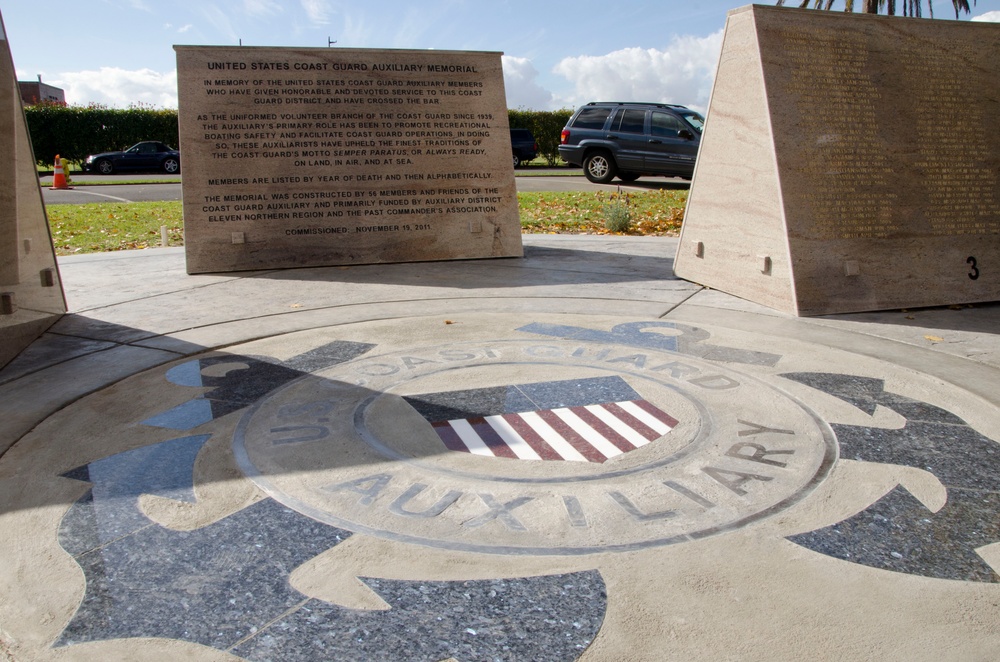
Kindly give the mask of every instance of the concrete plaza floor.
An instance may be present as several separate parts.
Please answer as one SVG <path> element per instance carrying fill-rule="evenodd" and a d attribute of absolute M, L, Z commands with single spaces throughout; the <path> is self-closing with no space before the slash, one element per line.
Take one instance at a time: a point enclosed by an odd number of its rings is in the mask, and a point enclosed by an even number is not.
<path fill-rule="evenodd" d="M 1000 304 L 795 318 L 672 277 L 675 238 L 526 235 L 524 258 L 188 276 L 181 249 L 83 255 L 58 261 L 71 312 L 0 373 L 0 659 L 33 660 L 674 660 L 993 660 L 1000 656 Z"/>

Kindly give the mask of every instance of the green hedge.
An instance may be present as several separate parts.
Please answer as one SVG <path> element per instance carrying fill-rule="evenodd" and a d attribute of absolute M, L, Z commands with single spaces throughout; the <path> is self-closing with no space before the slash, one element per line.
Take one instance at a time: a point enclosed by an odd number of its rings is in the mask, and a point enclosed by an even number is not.
<path fill-rule="evenodd" d="M 70 161 L 81 162 L 87 155 L 123 149 L 143 140 L 157 140 L 177 148 L 178 144 L 177 110 L 156 110 L 138 107 L 121 110 L 95 106 L 89 107 L 67 106 L 45 103 L 24 108 L 35 156 L 39 164 L 52 164 L 57 154 Z M 540 154 L 551 166 L 558 162 L 558 147 L 561 131 L 572 114 L 573 110 L 541 111 L 518 109 L 508 111 L 510 127 L 530 129 L 539 145 Z"/>
<path fill-rule="evenodd" d="M 122 110 L 99 107 L 82 107 L 43 103 L 25 108 L 26 120 L 35 156 L 39 164 L 52 164 L 56 155 L 71 161 L 80 162 L 90 154 L 124 149 L 142 140 L 157 140 L 174 147 L 178 145 L 177 110 L 156 110 L 137 107 Z"/>
<path fill-rule="evenodd" d="M 519 109 L 515 110 L 508 110 L 510 128 L 524 128 L 530 130 L 538 143 L 540 154 L 550 165 L 555 165 L 559 161 L 558 148 L 561 131 L 573 114 L 573 110 L 565 109 L 554 111 L 538 111 Z"/>

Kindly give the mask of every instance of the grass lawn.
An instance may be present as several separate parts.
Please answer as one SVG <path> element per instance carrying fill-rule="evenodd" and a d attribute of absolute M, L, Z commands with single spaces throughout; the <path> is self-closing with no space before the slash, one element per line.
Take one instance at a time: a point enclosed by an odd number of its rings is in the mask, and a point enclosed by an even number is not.
<path fill-rule="evenodd" d="M 522 233 L 579 234 L 615 234 L 671 236 L 679 233 L 688 192 L 684 190 L 652 190 L 625 194 L 598 192 L 518 193 Z M 57 255 L 150 248 L 161 246 L 160 228 L 167 225 L 169 246 L 183 246 L 183 229 L 182 206 L 180 202 L 135 202 L 131 203 L 99 203 L 76 205 L 51 205 L 47 210 Z M 624 233 L 612 233 L 604 227 L 604 207 L 612 203 L 627 204 L 632 218 L 631 230 Z"/>
<path fill-rule="evenodd" d="M 518 193 L 522 233 L 556 233 L 616 234 L 673 236 L 679 233 L 688 194 L 688 190 L 652 190 L 643 192 L 616 193 L 594 192 Z M 627 204 L 632 218 L 631 230 L 624 233 L 612 233 L 604 227 L 604 207 L 617 202 Z"/>
<path fill-rule="evenodd" d="M 170 246 L 183 246 L 182 202 L 167 202 L 99 203 L 75 205 L 64 204 L 47 206 L 47 212 L 53 240 L 57 255 L 139 249 L 160 246 L 161 239 L 160 226 L 167 225 Z"/>

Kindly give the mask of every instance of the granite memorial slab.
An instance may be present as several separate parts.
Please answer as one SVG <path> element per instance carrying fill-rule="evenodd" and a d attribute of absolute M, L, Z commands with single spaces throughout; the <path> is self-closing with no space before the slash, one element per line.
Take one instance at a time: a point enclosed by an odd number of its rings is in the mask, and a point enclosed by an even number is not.
<path fill-rule="evenodd" d="M 0 367 L 6 364 L 54 323 L 66 310 L 45 209 L 42 199 L 33 152 L 22 107 L 12 58 L 3 23 L 0 17 L 0 131 L 0 151 L 4 156 L 0 161 Z"/>
<path fill-rule="evenodd" d="M 731 11 L 675 263 L 677 276 L 798 316 L 994 301 L 1000 298 L 1000 134 L 995 129 L 1000 122 L 1000 26 L 994 24 L 852 14 L 755 5 Z"/>
<path fill-rule="evenodd" d="M 188 273 L 299 267 L 521 256 L 522 249 L 500 54 L 491 52 L 344 49 L 177 46 L 180 140 L 182 158 L 186 258 Z"/>

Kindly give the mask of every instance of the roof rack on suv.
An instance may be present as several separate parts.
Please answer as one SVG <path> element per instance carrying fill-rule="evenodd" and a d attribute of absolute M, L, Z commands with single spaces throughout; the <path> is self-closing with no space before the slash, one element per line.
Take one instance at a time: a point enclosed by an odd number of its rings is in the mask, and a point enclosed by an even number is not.
<path fill-rule="evenodd" d="M 688 107 L 677 104 L 659 103 L 639 102 L 590 102 L 584 105 L 590 106 L 601 105 L 614 105 L 625 106 L 632 105 L 636 106 L 653 107 L 679 108 L 684 109 Z"/>

